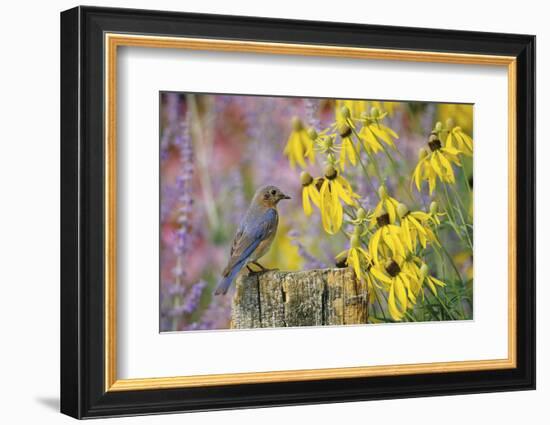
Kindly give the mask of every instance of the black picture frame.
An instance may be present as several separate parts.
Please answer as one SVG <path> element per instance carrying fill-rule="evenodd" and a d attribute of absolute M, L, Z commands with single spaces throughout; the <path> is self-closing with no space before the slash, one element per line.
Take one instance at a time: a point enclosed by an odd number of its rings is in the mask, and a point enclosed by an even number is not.
<path fill-rule="evenodd" d="M 61 412 L 79 418 L 306 404 L 535 389 L 535 36 L 525 35 L 381 26 L 123 9 L 77 7 L 61 13 Z M 104 382 L 105 361 L 104 322 L 104 150 L 104 32 L 131 33 L 285 43 L 311 44 L 512 56 L 517 59 L 517 367 L 512 369 L 288 382 L 132 391 L 106 392 Z"/>

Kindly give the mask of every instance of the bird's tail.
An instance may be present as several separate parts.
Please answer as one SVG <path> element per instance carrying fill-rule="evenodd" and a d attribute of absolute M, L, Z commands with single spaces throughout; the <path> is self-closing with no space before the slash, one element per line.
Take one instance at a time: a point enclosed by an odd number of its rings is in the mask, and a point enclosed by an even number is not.
<path fill-rule="evenodd" d="M 225 295 L 227 292 L 235 277 L 241 269 L 244 263 L 245 262 L 238 262 L 233 268 L 220 282 L 215 290 L 214 295 Z"/>

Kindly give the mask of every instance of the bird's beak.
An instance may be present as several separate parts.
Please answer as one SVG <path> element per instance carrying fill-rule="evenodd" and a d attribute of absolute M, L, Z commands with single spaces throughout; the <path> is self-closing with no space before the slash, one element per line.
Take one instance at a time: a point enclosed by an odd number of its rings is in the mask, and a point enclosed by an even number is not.
<path fill-rule="evenodd" d="M 287 195 L 281 193 L 280 198 L 281 199 L 291 199 L 291 197 Z"/>

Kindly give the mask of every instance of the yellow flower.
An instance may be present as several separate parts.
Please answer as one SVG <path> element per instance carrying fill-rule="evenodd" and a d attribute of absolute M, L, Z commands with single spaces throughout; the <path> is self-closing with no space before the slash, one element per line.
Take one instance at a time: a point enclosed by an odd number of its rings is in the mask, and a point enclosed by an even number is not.
<path fill-rule="evenodd" d="M 310 174 L 305 171 L 301 173 L 302 194 L 302 198 L 304 213 L 308 216 L 312 215 L 312 211 L 311 201 L 318 207 L 320 207 L 320 195 L 315 183 L 315 181 Z"/>
<path fill-rule="evenodd" d="M 353 220 L 351 220 L 352 223 L 356 225 L 356 226 L 361 225 L 369 221 L 368 214 L 366 210 L 362 207 L 359 207 L 356 212 L 356 218 Z"/>
<path fill-rule="evenodd" d="M 395 109 L 395 107 L 400 104 L 397 102 L 386 102 L 376 101 L 372 101 L 370 102 L 372 106 L 377 108 L 381 111 L 383 112 L 387 112 L 389 116 L 393 116 Z"/>
<path fill-rule="evenodd" d="M 468 156 L 473 156 L 473 142 L 472 138 L 463 131 L 461 127 L 457 126 L 449 130 L 446 140 L 445 145 L 448 148 L 458 149 L 461 152 Z"/>
<path fill-rule="evenodd" d="M 359 196 L 353 192 L 350 184 L 344 177 L 340 176 L 338 172 L 332 165 L 328 165 L 325 172 L 320 191 L 320 204 L 322 223 L 325 231 L 330 234 L 335 234 L 340 230 L 343 220 L 343 208 L 340 200 L 351 206 L 355 204 L 354 198 Z"/>
<path fill-rule="evenodd" d="M 383 209 L 376 218 L 376 221 L 378 228 L 369 241 L 369 252 L 375 263 L 379 263 L 379 253 L 381 250 L 384 257 L 389 257 L 388 248 L 391 252 L 393 256 L 398 255 L 405 257 L 405 250 L 401 238 L 401 231 L 400 227 L 394 224 L 391 224 L 389 214 Z"/>
<path fill-rule="evenodd" d="M 356 119 L 360 118 L 363 113 L 367 110 L 367 101 L 357 100 L 335 100 L 335 114 L 337 119 L 344 112 L 346 107 L 348 109 L 349 115 L 352 119 Z"/>
<path fill-rule="evenodd" d="M 446 284 L 440 280 L 430 275 L 429 276 L 429 271 L 428 266 L 424 263 L 423 263 L 420 269 L 421 276 L 422 278 L 422 282 L 426 282 L 426 283 L 434 295 L 437 295 L 437 291 L 436 286 L 443 287 L 447 286 L 446 285 Z"/>
<path fill-rule="evenodd" d="M 308 130 L 308 137 L 313 141 L 314 145 L 314 150 L 323 154 L 329 155 L 329 154 L 333 155 L 339 151 L 339 148 L 335 142 L 335 136 L 327 134 L 327 130 L 322 131 L 321 133 L 317 133 L 317 132 L 313 127 Z"/>
<path fill-rule="evenodd" d="M 388 287 L 388 310 L 393 320 L 399 321 L 403 318 L 408 308 L 414 305 L 417 300 L 411 287 L 418 286 L 417 277 L 402 268 L 402 262 L 396 257 L 387 261 L 383 266 L 379 264 L 371 268 L 371 272 L 373 276 Z"/>
<path fill-rule="evenodd" d="M 453 121 L 457 123 L 456 124 L 447 125 L 448 128 L 452 128 L 455 125 L 459 126 L 468 133 L 472 133 L 473 121 L 473 105 L 461 104 L 439 104 L 437 107 L 437 117 L 439 121 L 447 120 L 449 122 L 448 117 L 453 117 Z"/>
<path fill-rule="evenodd" d="M 313 148 L 313 142 L 304 128 L 300 118 L 294 117 L 292 121 L 292 130 L 288 139 L 287 144 L 284 149 L 284 154 L 288 157 L 291 167 L 294 168 L 297 162 L 302 168 L 306 168 L 305 158 L 307 157 L 312 165 L 315 161 L 315 156 Z"/>
<path fill-rule="evenodd" d="M 409 250 L 409 251 L 414 252 L 416 248 L 417 237 L 423 248 L 426 248 L 428 242 L 438 244 L 436 236 L 427 224 L 430 219 L 430 215 L 421 211 L 410 211 L 406 205 L 400 203 L 397 207 L 397 211 L 400 218 L 400 224 L 402 239 Z"/>
<path fill-rule="evenodd" d="M 420 264 L 421 266 L 422 262 L 420 258 L 416 256 L 412 255 L 408 255 L 403 261 L 401 265 L 402 269 L 411 276 L 415 278 L 410 280 L 411 286 L 410 286 L 413 297 L 416 304 L 416 299 L 420 293 L 423 299 L 423 291 L 421 294 L 422 285 L 424 278 L 422 274 Z"/>
<path fill-rule="evenodd" d="M 439 216 L 443 216 L 447 214 L 443 212 L 441 213 L 440 214 L 438 204 L 436 201 L 432 201 L 430 205 L 429 214 L 429 219 L 433 224 L 437 226 L 441 224 L 441 219 L 440 221 Z"/>
<path fill-rule="evenodd" d="M 370 114 L 371 115 L 364 113 L 359 120 L 362 124 L 362 127 L 359 133 L 361 140 L 366 151 L 376 153 L 384 149 L 380 141 L 394 149 L 396 149 L 393 139 L 398 139 L 399 137 L 392 129 L 383 125 L 379 122 L 387 115 L 387 112 L 380 113 L 378 108 L 372 107 Z"/>
<path fill-rule="evenodd" d="M 350 237 L 350 247 L 347 253 L 347 257 L 346 264 L 351 267 L 352 267 L 357 277 L 360 278 L 366 277 L 365 269 L 366 271 L 372 266 L 372 262 L 370 256 L 366 250 L 360 246 L 359 234 L 355 233 Z M 358 229 L 359 227 L 355 228 Z"/>
<path fill-rule="evenodd" d="M 347 159 L 354 167 L 357 163 L 357 160 L 355 148 L 352 141 L 350 137 L 342 137 L 342 141 L 340 157 L 339 159 L 340 163 L 340 167 L 342 171 L 344 171 Z"/>
<path fill-rule="evenodd" d="M 354 233 L 350 239 L 350 247 L 347 253 L 346 261 L 346 265 L 353 268 L 354 271 L 357 278 L 362 279 L 367 282 L 368 296 L 369 302 L 373 302 L 375 294 L 374 287 L 380 288 L 379 284 L 376 284 L 370 272 L 373 265 L 372 259 L 369 254 L 364 248 L 360 246 L 360 242 L 359 235 L 361 226 L 357 226 Z"/>
<path fill-rule="evenodd" d="M 442 287 L 446 286 L 444 282 L 430 275 L 428 267 L 421 259 L 415 256 L 409 256 L 402 262 L 402 269 L 415 279 L 410 279 L 411 286 L 411 290 L 415 299 L 420 294 L 422 295 L 422 299 L 424 299 L 424 293 L 421 292 L 424 283 L 427 285 L 434 295 L 437 295 L 437 286 Z"/>
<path fill-rule="evenodd" d="M 416 184 L 418 191 L 420 191 L 422 181 L 427 180 L 429 184 L 429 189 L 431 195 L 436 186 L 437 178 L 444 183 L 455 183 L 455 177 L 452 163 L 461 166 L 458 156 L 461 152 L 456 149 L 451 147 L 443 147 L 437 135 L 432 133 L 428 141 L 429 151 L 422 147 L 419 153 L 419 161 L 413 173 L 413 177 L 412 181 Z"/>
<path fill-rule="evenodd" d="M 389 214 L 389 218 L 390 224 L 394 224 L 396 221 L 397 215 L 396 211 L 398 203 L 398 201 L 390 196 L 388 194 L 384 186 L 380 186 L 378 190 L 379 197 L 380 199 L 373 212 L 370 223 L 370 227 L 374 227 L 377 223 L 377 218 L 381 215 L 383 211 L 387 212 Z"/>
<path fill-rule="evenodd" d="M 344 105 L 339 109 L 339 113 L 336 114 L 336 119 L 335 124 L 331 125 L 331 129 L 336 131 L 341 140 L 339 161 L 341 170 L 344 171 L 345 166 L 348 161 L 354 166 L 357 164 L 357 157 L 355 143 L 352 138 L 354 130 L 354 124 L 351 118 L 351 113 L 349 108 Z"/>

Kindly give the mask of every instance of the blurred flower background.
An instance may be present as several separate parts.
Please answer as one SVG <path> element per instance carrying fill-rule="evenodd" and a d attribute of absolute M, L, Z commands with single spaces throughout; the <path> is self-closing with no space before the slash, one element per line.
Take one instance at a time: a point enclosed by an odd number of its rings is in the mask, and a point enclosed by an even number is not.
<path fill-rule="evenodd" d="M 266 267 L 294 270 L 341 266 L 350 266 L 374 283 L 369 322 L 471 319 L 473 310 L 472 287 L 472 230 L 473 200 L 472 156 L 465 144 L 471 145 L 473 110 L 471 105 L 442 104 L 414 102 L 349 101 L 328 99 L 229 95 L 205 95 L 163 92 L 161 96 L 160 168 L 161 172 L 160 239 L 160 330 L 165 331 L 228 329 L 231 317 L 231 292 L 226 296 L 212 296 L 226 263 L 233 235 L 256 189 L 264 184 L 274 184 L 293 199 L 279 206 L 280 219 L 277 236 L 269 252 L 261 261 Z M 350 207 L 342 200 L 344 216 L 339 224 L 331 205 L 319 206 L 323 193 L 322 182 L 327 181 L 327 166 L 350 183 L 341 190 L 350 195 Z M 376 214 L 393 210 L 400 240 L 404 241 L 402 258 L 397 261 L 397 251 L 390 238 L 386 248 L 383 231 L 381 246 L 373 248 L 371 241 L 376 233 Z M 383 258 L 386 254 L 409 276 L 418 273 L 418 280 L 410 278 L 409 301 L 390 301 L 395 281 L 401 282 L 393 264 L 373 268 L 378 252 Z M 401 234 L 406 226 L 414 226 L 415 217 L 427 230 Z M 437 175 L 438 164 L 444 164 L 447 158 L 453 162 L 453 177 L 445 168 Z M 414 255 L 404 253 L 412 237 L 419 239 L 418 249 L 414 244 Z M 313 197 L 309 209 L 301 203 L 303 190 Z M 435 164 L 435 171 L 430 158 L 437 155 Z"/>

